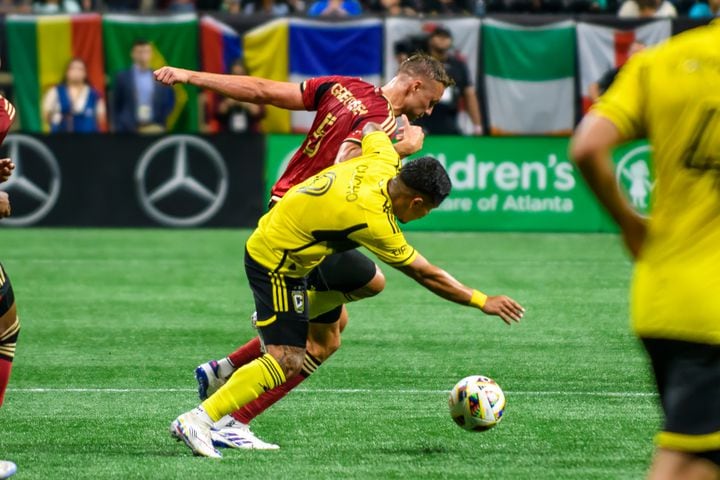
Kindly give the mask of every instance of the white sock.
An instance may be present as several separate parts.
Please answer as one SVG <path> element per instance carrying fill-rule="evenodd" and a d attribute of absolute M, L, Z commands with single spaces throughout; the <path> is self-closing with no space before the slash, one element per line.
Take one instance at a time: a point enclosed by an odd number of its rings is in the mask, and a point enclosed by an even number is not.
<path fill-rule="evenodd" d="M 230 377 L 235 372 L 236 368 L 230 361 L 227 357 L 217 361 L 218 363 L 218 375 L 222 378 L 226 379 Z"/>
<path fill-rule="evenodd" d="M 213 421 L 202 407 L 200 406 L 190 411 L 197 416 L 199 420 L 209 428 L 213 427 Z"/>
<path fill-rule="evenodd" d="M 236 420 L 232 417 L 230 415 L 226 415 L 216 422 L 214 424 L 213 428 L 218 429 L 218 430 L 224 428 L 233 423 L 238 424 L 245 425 L 240 422 Z"/>

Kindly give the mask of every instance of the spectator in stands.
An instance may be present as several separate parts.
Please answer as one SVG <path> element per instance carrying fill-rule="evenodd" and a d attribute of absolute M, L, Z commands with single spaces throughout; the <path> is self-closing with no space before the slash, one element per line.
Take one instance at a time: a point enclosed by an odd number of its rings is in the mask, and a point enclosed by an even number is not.
<path fill-rule="evenodd" d="M 422 9 L 423 13 L 443 15 L 448 14 L 452 14 L 475 13 L 476 10 L 475 5 L 476 1 L 460 0 L 422 0 Z"/>
<path fill-rule="evenodd" d="M 244 132 L 256 133 L 260 133 L 260 122 L 265 115 L 265 109 L 263 105 L 237 101 L 228 97 L 220 97 L 211 92 L 207 92 L 207 95 L 214 100 L 219 99 L 215 108 L 214 115 L 219 131 L 223 131 L 237 133 L 246 133 Z M 231 74 L 236 75 L 248 75 L 242 60 L 238 60 L 232 65 Z"/>
<path fill-rule="evenodd" d="M 107 10 L 117 12 L 123 12 L 139 10 L 141 4 L 140 0 L 103 0 L 103 4 Z"/>
<path fill-rule="evenodd" d="M 174 13 L 181 13 L 194 12 L 196 9 L 195 4 L 195 0 L 171 0 L 168 5 L 168 10 Z"/>
<path fill-rule="evenodd" d="M 342 17 L 358 15 L 362 13 L 362 7 L 358 0 L 318 0 L 312 3 L 307 13 L 310 16 L 325 16 Z"/>
<path fill-rule="evenodd" d="M 27 14 L 32 13 L 32 0 L 0 0 L 0 12 L 4 14 L 19 13 L 23 13 Z M 14 125 L 18 122 L 16 122 L 12 125 Z"/>
<path fill-rule="evenodd" d="M 86 64 L 81 58 L 74 58 L 69 62 L 62 82 L 49 90 L 44 97 L 42 105 L 43 118 L 48 122 L 52 133 L 94 133 L 106 130 L 106 112 L 105 103 L 100 93 L 89 84 Z"/>
<path fill-rule="evenodd" d="M 601 95 L 605 93 L 615 79 L 622 65 L 620 66 L 611 68 L 604 73 L 597 82 L 590 85 L 589 90 L 589 96 L 594 104 Z M 633 55 L 643 50 L 646 46 L 640 42 L 633 42 L 628 49 L 628 59 Z"/>
<path fill-rule="evenodd" d="M 114 131 L 119 132 L 158 133 L 166 130 L 168 118 L 174 107 L 175 101 L 174 90 L 170 87 L 164 86 L 154 81 L 151 63 L 153 52 L 152 46 L 148 40 L 138 39 L 133 44 L 131 54 L 133 65 L 130 69 L 118 72 L 115 78 L 113 86 L 112 116 Z"/>
<path fill-rule="evenodd" d="M 421 8 L 421 0 L 372 0 L 364 2 L 366 10 L 375 13 L 383 13 L 389 15 L 398 15 L 413 16 L 417 15 Z"/>
<path fill-rule="evenodd" d="M 283 16 L 295 12 L 289 3 L 283 0 L 242 0 L 242 10 L 245 15 L 262 14 L 276 16 Z"/>
<path fill-rule="evenodd" d="M 619 18 L 637 18 L 656 17 L 673 18 L 677 17 L 677 10 L 673 4 L 667 0 L 625 0 L 622 4 L 618 12 Z"/>
<path fill-rule="evenodd" d="M 462 100 L 473 124 L 472 131 L 474 135 L 482 135 L 483 130 L 478 99 L 467 65 L 457 54 L 451 52 L 453 42 L 451 32 L 443 26 L 437 26 L 430 34 L 428 41 L 428 50 L 431 55 L 443 63 L 444 67 L 450 78 L 454 80 L 455 84 L 446 88 L 442 97 L 430 116 L 420 118 L 416 123 L 432 134 L 461 134 L 458 119 L 460 104 Z"/>
<path fill-rule="evenodd" d="M 32 12 L 35 14 L 58 14 L 63 13 L 67 14 L 80 13 L 82 9 L 79 3 L 75 0 L 42 0 L 33 3 Z"/>
<path fill-rule="evenodd" d="M 223 0 L 222 7 L 221 5 L 221 10 L 232 14 L 238 14 L 242 12 L 240 0 Z"/>
<path fill-rule="evenodd" d="M 709 18 L 717 16 L 720 16 L 720 0 L 708 0 L 707 3 L 704 1 L 699 1 L 693 5 L 689 11 L 688 16 L 695 19 Z"/>

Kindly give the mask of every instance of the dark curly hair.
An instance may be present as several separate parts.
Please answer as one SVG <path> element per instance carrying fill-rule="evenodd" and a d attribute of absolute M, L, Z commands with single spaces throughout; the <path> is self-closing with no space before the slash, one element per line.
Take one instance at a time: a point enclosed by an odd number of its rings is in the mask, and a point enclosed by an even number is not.
<path fill-rule="evenodd" d="M 412 76 L 423 76 L 435 81 L 442 83 L 444 87 L 451 86 L 455 84 L 454 80 L 448 75 L 442 63 L 426 53 L 416 53 L 403 61 L 398 70 L 398 73 L 405 73 Z"/>
<path fill-rule="evenodd" d="M 399 176 L 403 183 L 410 188 L 430 198 L 436 207 L 448 196 L 451 191 L 452 187 L 451 181 L 446 171 L 440 162 L 431 156 L 423 156 L 404 165 L 400 171 Z"/>

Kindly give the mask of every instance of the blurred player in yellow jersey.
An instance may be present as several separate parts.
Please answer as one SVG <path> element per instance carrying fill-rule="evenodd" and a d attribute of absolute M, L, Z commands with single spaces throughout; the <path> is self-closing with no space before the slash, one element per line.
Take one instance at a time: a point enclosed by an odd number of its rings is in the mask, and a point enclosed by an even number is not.
<path fill-rule="evenodd" d="M 363 128 L 362 156 L 330 167 L 294 187 L 262 218 L 246 244 L 245 269 L 255 300 L 258 331 L 267 351 L 264 355 L 239 368 L 227 382 L 197 408 L 178 417 L 171 425 L 171 434 L 188 445 L 196 455 L 218 458 L 222 455 L 213 447 L 210 430 L 214 422 L 258 397 L 263 392 L 281 385 L 300 372 L 304 361 L 309 319 L 336 305 L 325 305 L 307 286 L 308 275 L 329 255 L 363 246 L 387 264 L 397 268 L 431 291 L 448 300 L 480 309 L 485 313 L 499 316 L 508 324 L 521 319 L 524 310 L 517 302 L 505 296 L 488 296 L 462 284 L 445 271 L 431 264 L 408 244 L 398 224 L 421 218 L 438 206 L 451 191 L 450 179 L 441 164 L 433 157 L 423 157 L 403 165 L 388 136 L 379 124 L 371 123 Z M 420 127 L 408 125 L 405 135 L 409 137 L 423 135 Z"/>
<path fill-rule="evenodd" d="M 632 327 L 643 343 L 651 360 L 664 413 L 664 424 L 656 439 L 657 450 L 649 474 L 650 479 L 720 479 L 720 23 L 715 23 L 686 32 L 659 46 L 637 54 L 622 69 L 616 81 L 582 121 L 572 141 L 571 153 L 590 186 L 621 228 L 626 244 L 636 261 L 631 297 Z M 648 137 L 652 146 L 656 181 L 650 218 L 647 222 L 635 213 L 618 189 L 609 157 L 611 147 L 628 139 Z"/>

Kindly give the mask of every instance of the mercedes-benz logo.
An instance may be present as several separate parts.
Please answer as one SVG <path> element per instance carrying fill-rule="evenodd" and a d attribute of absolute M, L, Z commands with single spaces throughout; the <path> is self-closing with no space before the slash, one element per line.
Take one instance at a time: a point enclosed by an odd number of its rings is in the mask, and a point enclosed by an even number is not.
<path fill-rule="evenodd" d="M 163 139 L 151 145 L 142 155 L 135 171 L 136 188 L 141 206 L 148 215 L 163 225 L 184 227 L 201 225 L 214 216 L 222 206 L 227 195 L 229 177 L 226 166 L 220 153 L 209 143 L 199 138 L 188 135 L 175 135 Z M 178 192 L 186 192 L 203 202 L 204 206 L 198 213 L 184 214 L 170 213 L 161 209 L 157 204 Z M 166 149 L 172 149 L 172 172 L 168 179 L 154 186 L 148 186 L 148 172 L 155 160 L 164 154 Z M 199 180 L 191 175 L 190 163 L 191 159 L 200 159 L 212 165 L 217 176 L 214 186 L 209 186 Z"/>
<path fill-rule="evenodd" d="M 12 216 L 2 220 L 2 224 L 14 226 L 25 226 L 34 224 L 41 220 L 52 210 L 56 203 L 59 195 L 61 184 L 61 175 L 58 162 L 51 150 L 40 141 L 30 136 L 18 134 L 12 134 L 7 136 L 2 146 L 7 147 L 7 155 L 15 164 L 15 169 L 7 182 L 0 186 L 11 194 L 10 200 L 13 207 Z M 21 198 L 14 198 L 18 193 Z"/>

